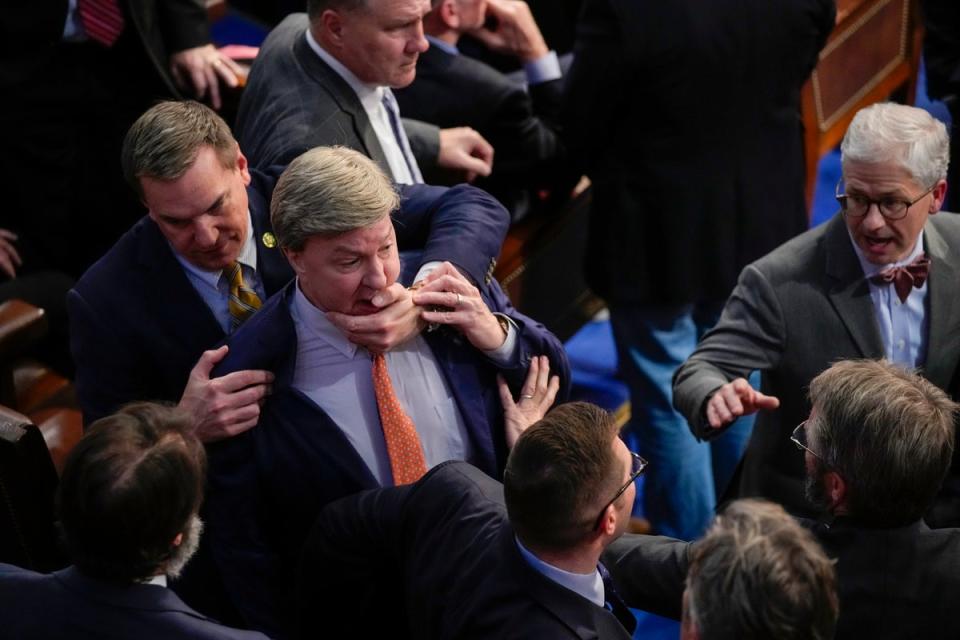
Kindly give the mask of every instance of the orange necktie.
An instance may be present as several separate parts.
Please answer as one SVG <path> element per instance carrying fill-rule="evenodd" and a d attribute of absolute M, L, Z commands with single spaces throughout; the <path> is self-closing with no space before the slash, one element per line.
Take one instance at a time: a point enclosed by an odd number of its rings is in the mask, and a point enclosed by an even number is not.
<path fill-rule="evenodd" d="M 384 355 L 378 354 L 373 356 L 372 378 L 383 432 L 395 485 L 401 485 L 415 482 L 426 473 L 426 464 L 420 441 L 411 418 L 406 414 L 395 393 L 388 371 Z"/>

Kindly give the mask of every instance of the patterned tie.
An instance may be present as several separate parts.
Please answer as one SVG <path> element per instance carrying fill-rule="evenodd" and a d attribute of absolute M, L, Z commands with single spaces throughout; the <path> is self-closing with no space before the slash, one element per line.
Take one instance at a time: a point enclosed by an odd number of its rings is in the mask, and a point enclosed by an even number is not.
<path fill-rule="evenodd" d="M 229 283 L 229 293 L 228 304 L 233 330 L 240 326 L 247 318 L 260 308 L 262 303 L 256 292 L 251 288 L 245 285 L 243 278 L 240 262 L 233 262 L 222 272 Z"/>
<path fill-rule="evenodd" d="M 600 562 L 598 569 L 602 579 L 604 588 L 605 608 L 611 611 L 625 629 L 632 634 L 636 627 L 637 622 L 632 613 L 621 598 L 615 589 L 612 577 L 606 567 Z"/>
<path fill-rule="evenodd" d="M 77 0 L 77 11 L 84 30 L 91 39 L 107 47 L 114 44 L 124 28 L 124 19 L 117 0 Z"/>
<path fill-rule="evenodd" d="M 399 110 L 392 92 L 385 87 L 383 94 L 382 101 L 383 106 L 387 113 L 395 139 L 409 171 L 411 177 L 414 183 L 420 184 L 424 182 L 418 166 L 415 160 L 412 156 L 412 153 L 407 136 L 400 123 Z"/>
<path fill-rule="evenodd" d="M 426 463 L 420 441 L 412 421 L 405 412 L 396 396 L 388 371 L 384 355 L 378 354 L 373 356 L 372 378 L 383 432 L 395 485 L 401 485 L 415 482 L 426 473 Z"/>
<path fill-rule="evenodd" d="M 869 279 L 876 285 L 888 284 L 892 283 L 901 303 L 905 303 L 912 288 L 921 288 L 928 277 L 930 266 L 930 260 L 921 252 L 912 262 L 906 265 L 884 269 Z"/>

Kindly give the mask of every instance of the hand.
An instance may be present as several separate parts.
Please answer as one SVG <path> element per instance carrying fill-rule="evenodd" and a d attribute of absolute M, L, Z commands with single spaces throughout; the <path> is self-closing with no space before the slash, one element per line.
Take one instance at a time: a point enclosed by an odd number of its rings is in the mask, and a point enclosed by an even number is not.
<path fill-rule="evenodd" d="M 542 419 L 555 400 L 559 387 L 559 376 L 549 376 L 549 359 L 545 356 L 536 356 L 531 361 L 527 376 L 520 393 L 519 402 L 515 402 L 509 387 L 501 375 L 497 377 L 501 402 L 504 409 L 505 433 L 508 448 L 512 448 L 522 433 L 531 425 Z"/>
<path fill-rule="evenodd" d="M 465 172 L 465 182 L 471 182 L 478 176 L 489 176 L 492 170 L 494 149 L 480 134 L 470 127 L 458 127 L 440 130 L 440 149 L 438 159 L 438 165 L 443 168 L 452 170 Z"/>
<path fill-rule="evenodd" d="M 489 351 L 500 347 L 506 338 L 498 320 L 488 308 L 482 298 L 479 291 L 449 262 L 444 262 L 422 280 L 423 284 L 413 295 L 413 302 L 424 309 L 421 315 L 424 321 L 453 326 L 462 332 L 469 342 L 479 350 Z M 436 306 L 444 309 L 435 310 Z"/>
<path fill-rule="evenodd" d="M 22 261 L 13 243 L 18 240 L 18 236 L 14 233 L 8 230 L 0 228 L 0 270 L 11 279 L 16 278 L 16 269 L 22 265 Z"/>
<path fill-rule="evenodd" d="M 215 350 L 205 351 L 192 370 L 178 406 L 195 418 L 194 433 L 201 442 L 213 442 L 239 434 L 255 426 L 259 420 L 260 410 L 274 377 L 271 372 L 262 370 L 247 370 L 234 372 L 212 380 L 209 375 L 214 366 L 226 356 L 229 348 L 225 345 Z"/>
<path fill-rule="evenodd" d="M 741 416 L 753 414 L 762 409 L 772 410 L 778 408 L 780 403 L 778 398 L 761 393 L 752 388 L 747 380 L 743 378 L 738 378 L 720 387 L 707 402 L 706 415 L 711 427 L 717 429 L 727 426 Z"/>
<path fill-rule="evenodd" d="M 412 292 L 396 282 L 374 296 L 371 301 L 381 311 L 367 316 L 352 315 L 336 312 L 327 312 L 326 317 L 354 343 L 364 347 L 373 353 L 383 353 L 408 340 L 419 333 L 423 326 L 421 319 L 421 308 L 414 304 Z"/>
<path fill-rule="evenodd" d="M 170 70 L 178 86 L 184 90 L 192 90 L 196 98 L 202 100 L 208 95 L 213 108 L 219 110 L 222 105 L 219 86 L 220 78 L 230 87 L 237 87 L 245 72 L 238 64 L 228 57 L 220 53 L 212 44 L 188 49 L 170 55 Z"/>
<path fill-rule="evenodd" d="M 519 0 L 487 0 L 487 14 L 495 18 L 496 23 L 493 29 L 481 28 L 470 31 L 470 35 L 474 36 L 494 52 L 518 57 L 524 62 L 534 61 L 546 55 L 549 51 L 541 32 L 526 2 Z"/>

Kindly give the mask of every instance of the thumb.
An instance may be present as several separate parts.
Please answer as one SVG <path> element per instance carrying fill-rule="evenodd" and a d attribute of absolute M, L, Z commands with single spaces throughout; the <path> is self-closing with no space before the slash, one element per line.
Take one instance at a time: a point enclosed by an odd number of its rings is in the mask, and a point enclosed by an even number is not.
<path fill-rule="evenodd" d="M 386 307 L 396 301 L 404 288 L 400 283 L 396 282 L 388 287 L 376 293 L 371 299 L 371 303 L 378 308 Z"/>
<path fill-rule="evenodd" d="M 209 378 L 211 372 L 215 365 L 222 361 L 228 352 L 228 345 L 223 345 L 217 349 L 205 351 L 202 355 L 193 369 L 192 374 L 204 378 Z"/>

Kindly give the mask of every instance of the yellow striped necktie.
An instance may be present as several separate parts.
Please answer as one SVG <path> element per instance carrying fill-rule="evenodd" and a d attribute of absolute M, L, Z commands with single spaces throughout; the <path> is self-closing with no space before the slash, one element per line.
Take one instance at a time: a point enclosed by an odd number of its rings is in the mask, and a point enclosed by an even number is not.
<path fill-rule="evenodd" d="M 240 262 L 234 262 L 224 269 L 224 274 L 229 284 L 229 290 L 228 305 L 231 318 L 232 329 L 234 330 L 259 308 L 262 303 L 256 292 L 244 283 Z"/>

